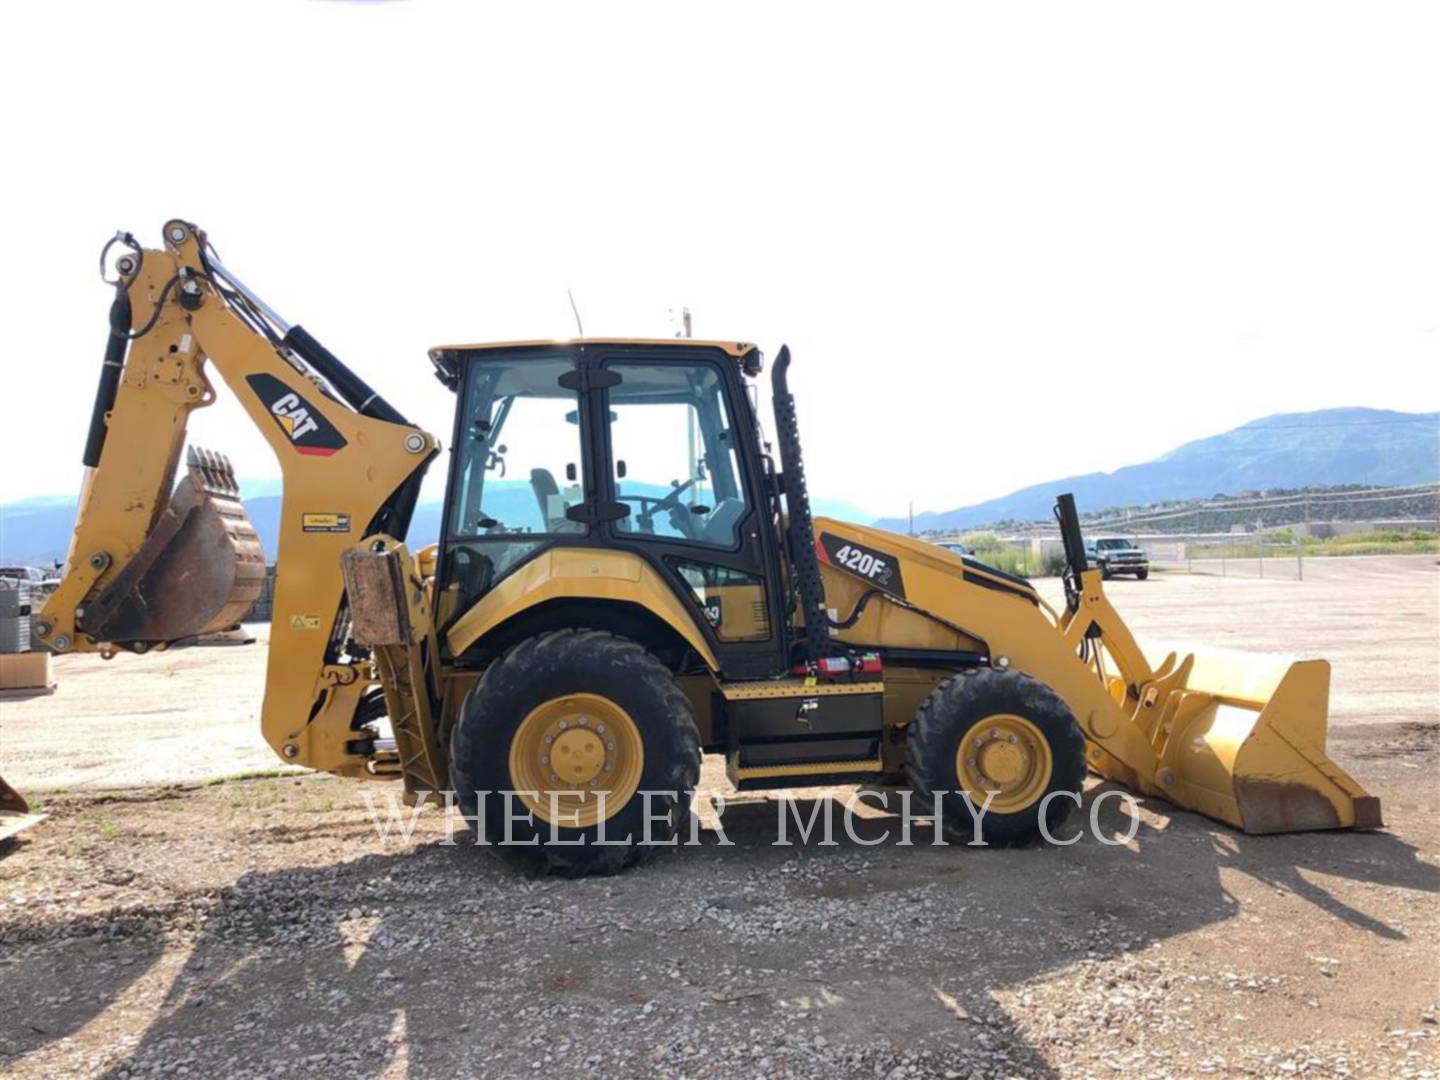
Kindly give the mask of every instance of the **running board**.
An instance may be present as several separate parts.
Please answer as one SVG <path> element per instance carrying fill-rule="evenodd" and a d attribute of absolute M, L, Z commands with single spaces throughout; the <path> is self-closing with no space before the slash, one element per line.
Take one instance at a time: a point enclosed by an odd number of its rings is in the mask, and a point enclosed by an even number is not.
<path fill-rule="evenodd" d="M 832 775 L 853 775 L 883 772 L 883 761 L 879 759 L 846 760 L 826 762 L 741 767 L 731 758 L 727 764 L 727 775 L 737 787 L 746 781 L 797 778 Z"/>

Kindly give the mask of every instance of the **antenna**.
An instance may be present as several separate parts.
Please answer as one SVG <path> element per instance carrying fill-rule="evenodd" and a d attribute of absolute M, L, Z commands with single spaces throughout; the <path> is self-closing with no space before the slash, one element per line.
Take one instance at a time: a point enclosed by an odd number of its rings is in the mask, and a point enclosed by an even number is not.
<path fill-rule="evenodd" d="M 578 336 L 584 338 L 583 324 L 581 318 L 580 313 L 571 289 L 567 288 L 567 295 L 577 326 Z"/>

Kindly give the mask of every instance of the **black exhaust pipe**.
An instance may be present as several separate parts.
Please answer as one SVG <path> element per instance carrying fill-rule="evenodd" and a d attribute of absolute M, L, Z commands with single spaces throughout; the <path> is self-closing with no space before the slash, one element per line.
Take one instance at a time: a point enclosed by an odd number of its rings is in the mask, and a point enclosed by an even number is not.
<path fill-rule="evenodd" d="M 787 375 L 791 357 L 788 346 L 782 346 L 772 372 L 772 397 L 782 468 L 782 479 L 788 519 L 786 537 L 791 569 L 791 578 L 799 600 L 807 659 L 814 661 L 831 654 L 832 649 L 820 565 L 816 552 L 811 509 L 806 482 L 795 401 L 788 388 Z"/>

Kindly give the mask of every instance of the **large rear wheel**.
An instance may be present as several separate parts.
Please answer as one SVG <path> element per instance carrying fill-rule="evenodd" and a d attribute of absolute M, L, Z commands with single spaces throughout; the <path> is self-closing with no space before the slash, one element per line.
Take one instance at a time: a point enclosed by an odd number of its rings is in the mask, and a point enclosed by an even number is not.
<path fill-rule="evenodd" d="M 525 640 L 492 665 L 466 698 L 451 737 L 451 773 L 457 802 L 471 825 L 502 857 L 541 870 L 572 876 L 613 873 L 684 840 L 700 762 L 699 738 L 692 709 L 665 667 L 638 644 L 598 630 L 562 630 Z"/>
<path fill-rule="evenodd" d="M 1050 687 L 1018 671 L 987 668 L 954 676 L 939 685 L 918 711 L 908 736 L 906 773 L 921 804 L 933 810 L 938 800 L 946 830 L 956 841 L 970 842 L 974 834 L 973 818 L 963 796 L 968 795 L 976 814 L 990 800 L 981 820 L 980 835 L 988 843 L 1025 843 L 1041 836 L 1042 806 L 1047 830 L 1052 833 L 1075 808 L 1085 772 L 1084 739 L 1067 705 Z"/>

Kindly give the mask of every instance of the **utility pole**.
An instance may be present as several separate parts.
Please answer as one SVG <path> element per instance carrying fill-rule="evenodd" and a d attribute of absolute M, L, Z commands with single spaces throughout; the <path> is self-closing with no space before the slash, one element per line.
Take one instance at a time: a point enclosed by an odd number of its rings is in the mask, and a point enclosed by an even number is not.
<path fill-rule="evenodd" d="M 914 535 L 914 522 L 913 499 L 909 503 L 908 515 L 909 519 L 909 527 L 908 534 L 913 537 Z"/>

